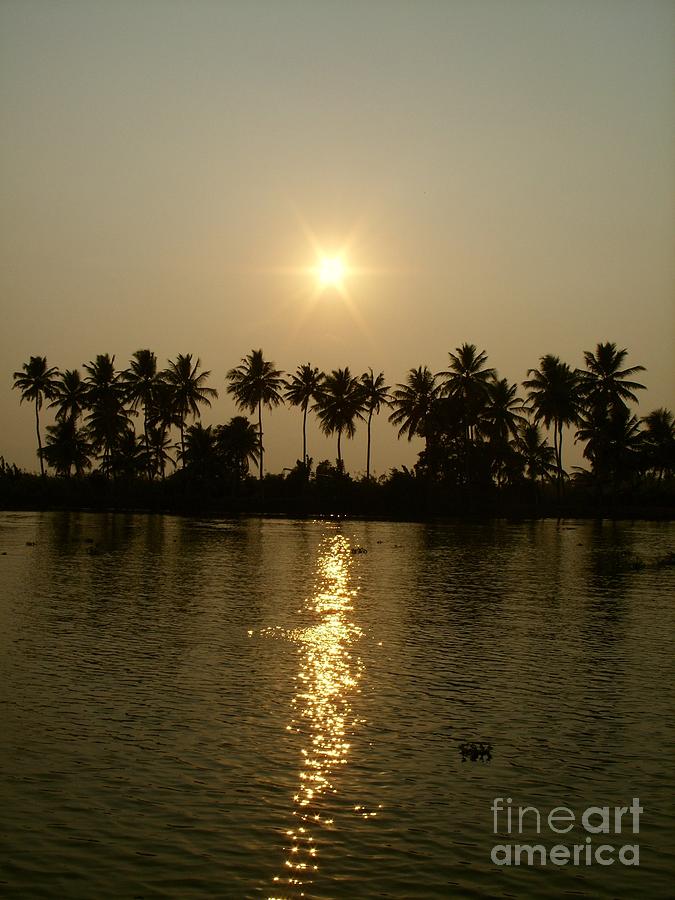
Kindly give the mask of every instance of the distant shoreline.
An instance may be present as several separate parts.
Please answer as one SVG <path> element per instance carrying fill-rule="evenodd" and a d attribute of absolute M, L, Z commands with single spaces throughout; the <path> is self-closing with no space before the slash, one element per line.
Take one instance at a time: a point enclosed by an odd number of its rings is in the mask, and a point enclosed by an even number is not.
<path fill-rule="evenodd" d="M 189 510 L 144 508 L 140 507 L 0 507 L 0 513 L 73 513 L 158 516 L 173 516 L 183 518 L 204 518 L 221 520 L 240 519 L 331 521 L 379 522 L 428 524 L 454 522 L 474 522 L 504 521 L 512 523 L 534 521 L 660 522 L 675 522 L 675 510 L 660 511 L 632 510 L 621 510 L 610 514 L 602 513 L 593 514 L 581 511 L 566 511 L 560 514 L 551 513 L 529 514 L 486 513 L 482 514 L 435 514 L 422 517 L 352 513 L 235 511 L 218 511 L 199 509 Z"/>
<path fill-rule="evenodd" d="M 217 517 L 320 518 L 335 516 L 354 519 L 397 521 L 467 521 L 500 519 L 519 520 L 563 519 L 675 521 L 675 478 L 644 479 L 628 485 L 567 483 L 561 491 L 556 484 L 524 481 L 515 486 L 500 487 L 487 483 L 452 484 L 406 473 L 393 474 L 380 480 L 351 477 L 334 469 L 324 477 L 299 478 L 298 473 L 266 475 L 263 482 L 248 475 L 238 481 L 196 474 L 187 470 L 179 470 L 166 479 L 128 478 L 107 478 L 97 472 L 78 478 L 31 474 L 6 466 L 0 478 L 0 511 L 66 511 L 164 514 Z"/>

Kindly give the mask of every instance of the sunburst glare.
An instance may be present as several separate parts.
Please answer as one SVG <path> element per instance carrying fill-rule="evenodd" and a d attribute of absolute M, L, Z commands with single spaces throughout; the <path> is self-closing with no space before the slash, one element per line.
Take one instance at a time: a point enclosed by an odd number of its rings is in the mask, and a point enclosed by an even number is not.
<path fill-rule="evenodd" d="M 325 287 L 342 287 L 347 270 L 345 263 L 340 257 L 325 257 L 321 259 L 318 268 L 318 275 L 319 283 Z"/>

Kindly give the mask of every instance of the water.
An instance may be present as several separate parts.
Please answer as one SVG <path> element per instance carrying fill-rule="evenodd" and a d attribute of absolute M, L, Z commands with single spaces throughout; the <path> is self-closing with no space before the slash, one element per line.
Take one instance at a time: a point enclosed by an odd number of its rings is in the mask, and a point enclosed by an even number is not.
<path fill-rule="evenodd" d="M 14 898 L 375 898 L 672 897 L 673 797 L 674 569 L 654 565 L 674 545 L 672 524 L 564 522 L 424 524 L 276 521 L 219 521 L 122 515 L 0 513 L 0 896 Z M 545 822 L 551 807 L 566 806 L 579 818 L 587 806 L 628 806 L 636 796 L 643 808 L 636 835 L 628 812 L 621 835 L 593 835 L 591 846 L 639 844 L 639 867 L 620 864 L 494 866 L 489 854 L 497 843 L 584 844 L 587 833 L 577 821 L 569 834 L 554 835 Z M 507 835 L 505 811 L 494 835 L 491 805 L 497 796 L 541 811 L 542 834 L 531 811 L 522 835 Z M 458 747 L 465 741 L 490 741 L 492 759 L 463 761 Z"/>

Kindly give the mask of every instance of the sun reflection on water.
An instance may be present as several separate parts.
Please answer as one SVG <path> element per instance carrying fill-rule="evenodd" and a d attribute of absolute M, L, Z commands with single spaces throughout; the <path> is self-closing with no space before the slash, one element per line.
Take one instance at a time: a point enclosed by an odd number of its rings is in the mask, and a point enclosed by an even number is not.
<path fill-rule="evenodd" d="M 305 610 L 316 617 L 316 624 L 288 635 L 300 647 L 301 663 L 293 705 L 293 719 L 286 729 L 304 737 L 298 788 L 293 797 L 293 815 L 298 823 L 287 831 L 286 856 L 283 873 L 275 877 L 275 891 L 285 891 L 304 897 L 303 887 L 310 885 L 318 868 L 317 834 L 319 829 L 330 828 L 334 821 L 323 810 L 322 798 L 337 791 L 334 781 L 337 770 L 346 763 L 350 747 L 349 734 L 358 723 L 353 713 L 350 698 L 356 690 L 362 674 L 362 662 L 350 652 L 350 647 L 361 635 L 361 631 L 351 620 L 356 591 L 350 587 L 349 569 L 353 563 L 349 540 L 341 534 L 334 534 L 323 541 L 317 565 L 317 585 L 313 596 L 307 600 Z M 284 894 L 275 893 L 269 900 L 284 900 Z"/>

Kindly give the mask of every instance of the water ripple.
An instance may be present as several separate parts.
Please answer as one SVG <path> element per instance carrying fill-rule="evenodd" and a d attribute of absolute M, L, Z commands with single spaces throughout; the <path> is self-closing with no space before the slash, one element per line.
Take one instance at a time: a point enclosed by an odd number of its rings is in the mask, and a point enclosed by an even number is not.
<path fill-rule="evenodd" d="M 0 740 L 0 894 L 13 898 L 364 898 L 670 897 L 670 849 L 673 843 L 673 696 L 675 648 L 673 570 L 653 564 L 673 548 L 674 528 L 666 523 L 551 522 L 459 524 L 330 523 L 270 521 L 218 522 L 157 516 L 2 513 L 0 522 Z M 640 832 L 640 866 L 496 867 L 489 851 L 506 836 L 495 835 L 490 807 L 496 796 L 543 810 L 565 805 L 578 814 L 590 805 L 625 805 L 638 796 L 645 811 Z M 494 748 L 490 761 L 463 761 L 458 747 L 465 741 L 489 741 Z M 646 563 L 640 570 L 623 564 L 637 556 Z M 563 838 L 541 836 L 547 847 Z"/>

